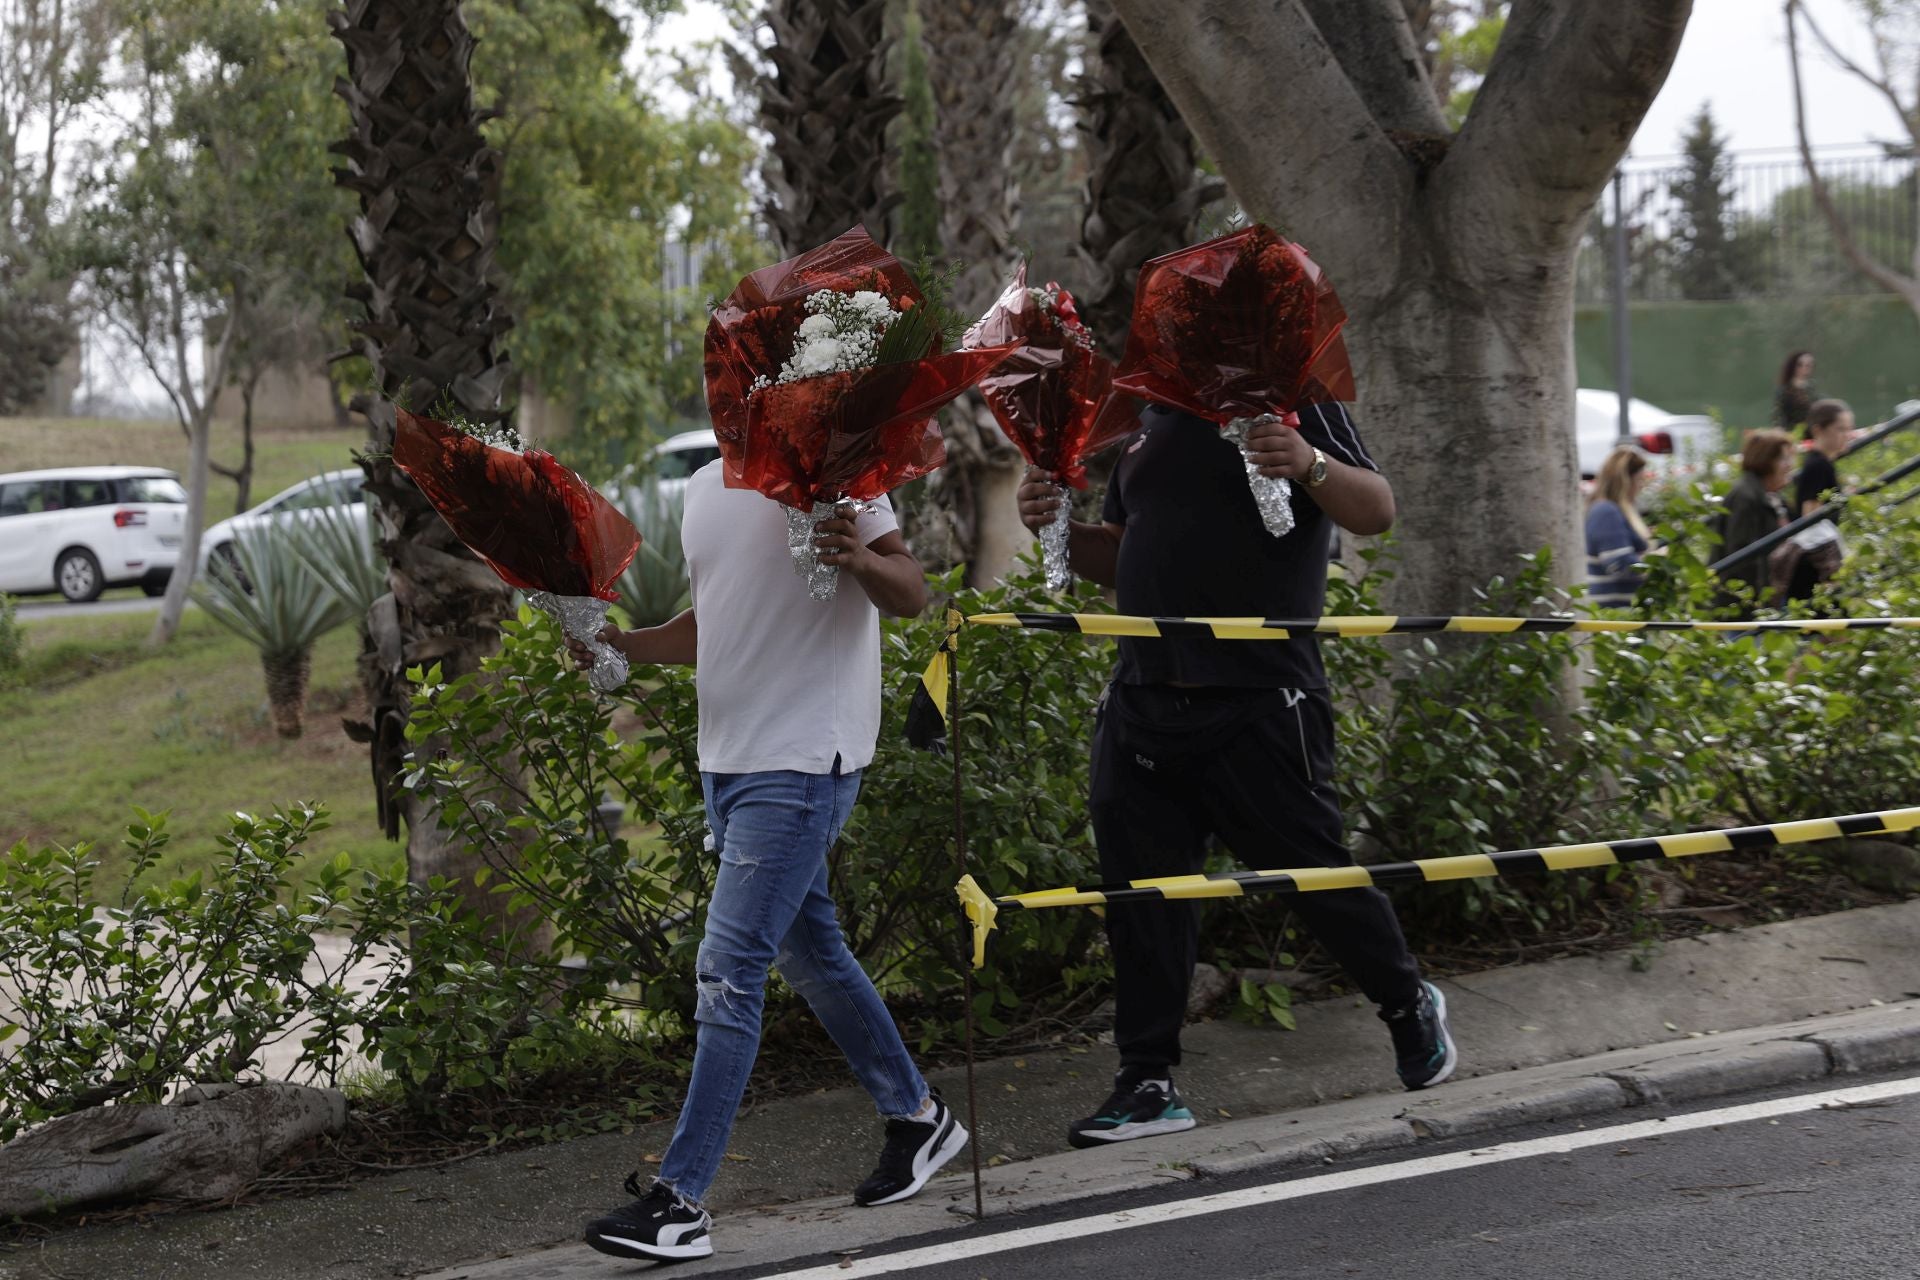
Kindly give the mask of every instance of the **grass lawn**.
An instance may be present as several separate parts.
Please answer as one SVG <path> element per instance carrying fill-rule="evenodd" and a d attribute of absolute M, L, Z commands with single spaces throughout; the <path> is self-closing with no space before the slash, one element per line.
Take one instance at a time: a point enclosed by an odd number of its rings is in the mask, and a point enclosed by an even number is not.
<path fill-rule="evenodd" d="M 333 826 L 319 836 L 310 852 L 330 857 L 343 849 L 365 865 L 390 865 L 403 855 L 377 831 L 366 748 L 345 737 L 340 717 L 364 715 L 364 699 L 355 669 L 358 641 L 352 628 L 337 628 L 316 646 L 303 738 L 283 742 L 272 730 L 257 653 L 195 609 L 187 611 L 175 641 L 157 652 L 144 647 L 151 614 L 39 620 L 23 628 L 26 648 L 20 679 L 0 697 L 0 850 L 23 838 L 31 844 L 94 842 L 111 868 L 133 805 L 171 810 L 172 839 L 160 871 L 206 865 L 229 813 L 316 800 L 331 811 Z"/>
<path fill-rule="evenodd" d="M 185 437 L 176 422 L 31 418 L 0 418 L 0 472 L 83 465 L 134 465 L 162 467 L 185 476 L 189 451 Z M 353 466 L 350 451 L 364 445 L 364 426 L 344 429 L 325 427 L 256 429 L 254 475 L 250 503 L 255 505 L 297 482 L 318 473 Z M 242 455 L 238 422 L 215 421 L 211 456 L 219 465 L 238 466 Z M 216 474 L 210 476 L 205 526 L 235 514 L 236 484 Z"/>

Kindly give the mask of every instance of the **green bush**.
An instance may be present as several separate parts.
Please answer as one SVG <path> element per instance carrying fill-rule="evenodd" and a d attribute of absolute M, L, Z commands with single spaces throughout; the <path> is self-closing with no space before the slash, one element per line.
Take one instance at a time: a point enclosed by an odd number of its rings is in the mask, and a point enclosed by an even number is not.
<path fill-rule="evenodd" d="M 481 854 L 494 890 L 538 905 L 555 925 L 557 950 L 571 958 L 581 981 L 609 1000 L 690 1018 L 694 989 L 692 965 L 715 869 L 699 790 L 693 685 L 685 673 L 640 667 L 619 696 L 600 701 L 561 657 L 557 635 L 548 621 L 524 611 L 484 672 L 445 685 L 429 677 L 416 704 L 413 740 L 444 740 L 448 751 L 409 776 L 409 784 L 432 792 L 456 838 Z M 971 869 L 987 884 L 1021 886 L 1082 879 L 1094 864 L 1085 812 L 1086 729 L 1110 656 L 1104 645 L 980 628 L 964 637 L 961 741 Z M 879 757 L 863 779 L 861 799 L 832 857 L 831 873 L 849 943 L 885 990 L 908 998 L 919 1035 L 929 1040 L 951 1031 L 956 1011 L 943 1001 L 959 985 L 966 952 L 955 893 L 951 762 L 905 746 L 903 724 L 913 689 L 940 636 L 939 625 L 922 621 L 885 626 L 889 684 Z M 979 996 L 983 1027 L 991 1036 L 1005 1030 L 999 1009 L 1043 1010 L 1080 993 L 1089 976 L 1086 956 L 1099 922 L 1085 912 L 1023 920 L 1020 944 L 999 958 Z M 957 604 L 969 612 L 1005 609 L 1040 585 L 1032 567 L 1011 587 L 959 594 Z M 647 828 L 632 841 L 603 829 L 593 814 L 605 795 Z M 636 725 L 625 742 L 611 728 L 617 707 Z M 1099 608 L 1097 594 L 1085 587 L 1077 606 Z"/>
<path fill-rule="evenodd" d="M 1376 640 L 1329 640 L 1322 646 L 1340 705 L 1337 752 L 1341 792 L 1349 824 L 1368 856 L 1396 862 L 1593 839 L 1634 820 L 1631 804 L 1616 797 L 1612 776 L 1631 754 L 1622 732 L 1565 708 L 1584 649 L 1571 635 L 1421 637 L 1396 657 Z M 1495 903 L 1540 925 L 1569 915 L 1592 889 L 1592 876 L 1558 876 L 1542 881 L 1468 880 L 1423 887 L 1402 908 L 1435 930 L 1471 922 Z M 1576 602 L 1555 586 L 1550 558 L 1544 553 L 1527 558 L 1517 574 L 1475 591 L 1481 614 L 1543 616 L 1570 613 Z M 1390 579 L 1391 550 L 1376 554 L 1369 572 L 1337 586 L 1339 612 L 1377 613 L 1379 592 Z"/>
<path fill-rule="evenodd" d="M 167 844 L 166 816 L 141 813 L 127 834 L 132 866 L 116 897 L 101 892 L 89 847 L 30 849 L 17 843 L 0 863 L 0 961 L 14 1009 L 0 1025 L 0 1142 L 32 1123 L 108 1101 L 157 1101 L 175 1081 L 232 1081 L 254 1065 L 263 1046 L 284 1035 L 302 1008 L 301 974 L 314 942 L 285 904 L 290 872 L 306 839 L 327 824 L 317 810 L 305 809 L 260 819 L 237 813 L 223 842 L 228 854 L 208 872 L 145 887 L 138 883 Z"/>
<path fill-rule="evenodd" d="M 143 884 L 168 840 L 165 815 L 141 813 L 127 834 L 132 863 L 116 893 L 99 884 L 89 847 L 12 848 L 0 862 L 0 965 L 14 1008 L 0 1024 L 0 1142 L 35 1123 L 108 1101 L 157 1101 L 180 1083 L 236 1080 L 257 1074 L 265 1047 L 298 1035 L 297 1073 L 331 1081 L 362 1055 L 386 1072 L 394 1099 L 420 1113 L 442 1111 L 450 1093 L 506 1098 L 535 1078 L 619 1051 L 628 1070 L 647 1063 L 646 1026 L 615 1019 L 590 983 L 578 983 L 546 953 L 516 956 L 464 908 L 451 882 L 411 885 L 400 869 L 382 875 L 354 868 L 344 854 L 322 864 L 309 890 L 296 894 L 289 878 L 313 836 L 327 827 L 324 811 L 308 806 L 262 818 L 233 814 L 224 857 L 207 871 L 159 884 Z M 330 932 L 339 943 L 322 953 L 314 940 Z"/>
<path fill-rule="evenodd" d="M 1920 708 L 1920 632 L 1860 631 L 1823 636 L 1775 632 L 1733 637 L 1722 634 L 1643 634 L 1596 644 L 1592 715 L 1630 734 L 1638 761 L 1631 782 L 1672 823 L 1767 823 L 1910 805 L 1920 796 Z M 1853 504 L 1841 521 L 1850 556 L 1834 581 L 1822 588 L 1812 608 L 1832 616 L 1910 616 L 1920 612 L 1920 510 L 1881 511 L 1875 498 Z M 1659 529 L 1671 551 L 1655 560 L 1636 612 L 1653 617 L 1710 617 L 1718 592 L 1704 565 L 1712 544 L 1703 527 L 1712 510 L 1710 495 L 1695 492 Z"/>
<path fill-rule="evenodd" d="M 1077 883 L 1099 878 L 1087 806 L 1089 743 L 1095 706 L 1114 659 L 1110 642 L 1006 628 L 970 627 L 959 638 L 960 703 L 956 726 L 968 869 L 990 891 L 1005 892 Z M 939 625 L 888 623 L 885 632 L 888 684 L 880 752 L 863 785 L 861 802 L 836 853 L 834 872 L 837 900 L 853 905 L 848 912 L 852 943 L 881 985 L 919 996 L 911 1015 L 920 1039 L 929 1043 L 952 1032 L 954 1011 L 937 1000 L 959 986 L 970 949 L 954 895 L 954 759 L 904 748 L 904 722 L 914 689 L 940 635 Z M 989 966 L 975 975 L 978 1024 L 989 1037 L 1009 1031 L 1016 1009 L 1023 1023 L 1051 1016 L 1103 981 L 1100 920 L 1091 911 L 1057 911 L 1007 917 Z M 1096 588 L 1081 582 L 1066 596 L 1046 592 L 1043 573 L 1029 560 L 1000 588 L 956 591 L 954 576 L 942 584 L 963 614 L 1038 609 L 1110 612 Z"/>

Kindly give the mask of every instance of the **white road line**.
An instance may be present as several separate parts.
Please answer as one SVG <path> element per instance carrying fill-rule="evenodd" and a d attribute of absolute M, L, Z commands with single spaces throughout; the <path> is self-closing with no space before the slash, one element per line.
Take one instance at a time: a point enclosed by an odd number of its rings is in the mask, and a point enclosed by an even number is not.
<path fill-rule="evenodd" d="M 1095 1235 L 1475 1167 L 1706 1128 L 1720 1127 L 1820 1109 L 1920 1094 L 1920 1076 L 1853 1088 L 1827 1091 L 1547 1137 L 1333 1173 L 949 1242 L 903 1252 L 781 1273 L 767 1280 L 835 1280 L 908 1271 Z"/>

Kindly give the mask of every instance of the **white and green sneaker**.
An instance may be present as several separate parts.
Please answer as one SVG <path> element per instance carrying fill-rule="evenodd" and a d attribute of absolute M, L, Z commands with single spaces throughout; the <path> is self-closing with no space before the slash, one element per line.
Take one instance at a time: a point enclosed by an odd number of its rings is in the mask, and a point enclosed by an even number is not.
<path fill-rule="evenodd" d="M 1170 1077 L 1130 1079 L 1124 1071 L 1116 1077 L 1115 1090 L 1097 1114 L 1069 1125 L 1068 1139 L 1071 1146 L 1084 1149 L 1111 1143 L 1182 1131 L 1195 1127 L 1196 1120 L 1176 1091 Z"/>

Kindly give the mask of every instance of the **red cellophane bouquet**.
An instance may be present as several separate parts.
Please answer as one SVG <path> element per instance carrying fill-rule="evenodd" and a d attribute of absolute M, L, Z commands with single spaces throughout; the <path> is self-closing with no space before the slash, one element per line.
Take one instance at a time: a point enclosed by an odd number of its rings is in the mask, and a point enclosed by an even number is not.
<path fill-rule="evenodd" d="M 1247 430 L 1272 416 L 1296 426 L 1302 405 L 1354 398 L 1352 369 L 1341 333 L 1347 317 L 1328 279 L 1302 248 L 1259 224 L 1149 261 L 1141 270 L 1126 351 L 1114 379 L 1114 388 L 1212 420 L 1244 450 Z M 1250 462 L 1248 477 L 1268 532 L 1282 536 L 1293 527 L 1289 481 L 1262 477 Z"/>
<path fill-rule="evenodd" d="M 865 502 L 942 465 L 946 455 L 934 415 L 1003 359 L 1018 343 L 943 351 L 944 310 L 925 295 L 904 264 L 857 227 L 822 246 L 747 275 L 715 311 L 705 336 L 706 393 L 729 487 L 753 489 L 787 506 L 790 550 L 815 599 L 832 598 L 838 571 L 818 562 L 813 530 L 841 501 Z"/>
<path fill-rule="evenodd" d="M 568 634 L 591 644 L 596 656 L 589 678 L 593 688 L 606 693 L 623 683 L 628 672 L 625 656 L 594 640 L 617 593 L 617 582 L 640 548 L 640 537 L 632 523 L 580 477 L 544 451 L 526 448 L 511 428 L 483 428 L 443 422 L 398 409 L 393 458 L 453 530 L 454 535 L 510 585 L 528 591 L 530 602 L 559 618 Z"/>
<path fill-rule="evenodd" d="M 1129 433 L 1137 423 L 1136 406 L 1130 397 L 1112 392 L 1114 365 L 1099 353 L 1067 290 L 1051 280 L 1044 288 L 1029 288 L 1023 263 L 1011 284 L 966 335 L 967 346 L 986 346 L 1016 341 L 1024 343 L 979 381 L 980 391 L 999 424 L 1030 464 L 1052 473 L 1062 485 L 1086 488 L 1085 459 Z M 1071 581 L 1067 566 L 1068 509 L 1063 502 L 1056 520 L 1039 534 L 1049 587 L 1059 591 Z"/>

